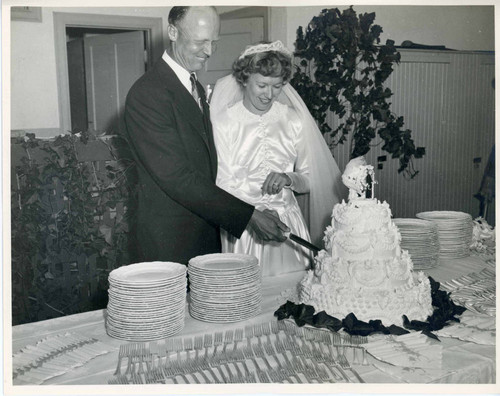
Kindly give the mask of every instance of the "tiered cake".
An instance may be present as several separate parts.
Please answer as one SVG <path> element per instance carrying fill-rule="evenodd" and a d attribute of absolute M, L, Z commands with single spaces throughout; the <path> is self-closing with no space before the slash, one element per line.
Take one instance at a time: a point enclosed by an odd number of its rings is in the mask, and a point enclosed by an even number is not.
<path fill-rule="evenodd" d="M 386 201 L 382 203 L 376 199 L 366 197 L 366 191 L 370 186 L 373 194 L 374 174 L 373 167 L 365 163 L 364 157 L 358 157 L 348 164 L 342 178 L 344 183 L 349 189 L 349 202 L 335 205 L 332 217 L 332 224 L 325 232 L 325 248 L 316 257 L 314 270 L 310 270 L 299 285 L 300 302 L 314 306 L 317 312 L 324 311 L 330 315 L 341 319 L 352 312 L 359 319 L 365 321 L 380 319 L 384 325 L 402 325 L 404 314 L 411 320 L 420 320 L 425 321 L 432 311 L 430 283 L 427 277 L 421 272 L 414 274 L 412 261 L 407 251 L 400 249 L 401 235 L 391 219 L 391 210 Z M 372 181 L 367 183 L 368 175 Z"/>

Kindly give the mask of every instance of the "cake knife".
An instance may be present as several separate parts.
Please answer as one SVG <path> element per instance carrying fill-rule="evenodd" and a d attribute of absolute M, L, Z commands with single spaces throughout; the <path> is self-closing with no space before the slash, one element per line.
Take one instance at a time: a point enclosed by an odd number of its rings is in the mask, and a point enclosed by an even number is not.
<path fill-rule="evenodd" d="M 321 249 L 308 241 L 292 233 L 290 233 L 286 236 L 291 240 L 310 250 L 312 250 L 315 254 L 319 252 Z"/>

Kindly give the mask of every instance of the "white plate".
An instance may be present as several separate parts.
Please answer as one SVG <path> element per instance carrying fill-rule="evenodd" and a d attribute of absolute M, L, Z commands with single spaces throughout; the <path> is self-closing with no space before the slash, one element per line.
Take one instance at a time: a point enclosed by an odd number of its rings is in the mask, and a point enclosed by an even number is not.
<path fill-rule="evenodd" d="M 218 254 L 210 254 L 196 257 L 190 260 L 188 266 L 189 267 L 197 268 L 202 270 L 226 272 L 231 271 L 239 271 L 252 268 L 258 266 L 258 259 L 254 256 L 241 254 L 223 253 Z"/>
<path fill-rule="evenodd" d="M 145 262 L 123 266 L 110 272 L 109 276 L 111 280 L 128 284 L 139 284 L 144 283 L 152 285 L 170 280 L 185 275 L 187 270 L 186 266 L 178 263 L 168 262 Z"/>

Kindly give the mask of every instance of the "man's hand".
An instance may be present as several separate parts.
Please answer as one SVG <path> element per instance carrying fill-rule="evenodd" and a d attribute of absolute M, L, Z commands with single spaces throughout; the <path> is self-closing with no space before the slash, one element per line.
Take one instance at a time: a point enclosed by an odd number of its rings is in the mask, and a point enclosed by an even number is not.
<path fill-rule="evenodd" d="M 267 241 L 274 241 L 283 242 L 288 238 L 282 233 L 291 231 L 284 223 L 280 221 L 276 212 L 270 210 L 260 211 L 255 209 L 249 223 L 250 227 L 260 240 Z"/>

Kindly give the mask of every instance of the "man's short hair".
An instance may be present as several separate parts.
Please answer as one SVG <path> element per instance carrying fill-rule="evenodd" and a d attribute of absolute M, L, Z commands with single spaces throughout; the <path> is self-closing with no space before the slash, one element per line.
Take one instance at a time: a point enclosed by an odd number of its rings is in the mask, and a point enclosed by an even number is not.
<path fill-rule="evenodd" d="M 174 26 L 178 26 L 179 24 L 184 18 L 186 14 L 191 7 L 192 6 L 175 6 L 171 8 L 171 9 L 168 16 L 168 22 L 169 24 Z M 218 12 L 217 11 L 215 7 L 210 5 L 210 9 L 211 7 L 216 14 Z"/>
<path fill-rule="evenodd" d="M 179 23 L 185 16 L 190 7 L 191 6 L 174 6 L 170 11 L 168 17 L 168 22 L 169 24 L 174 26 L 178 26 Z"/>

